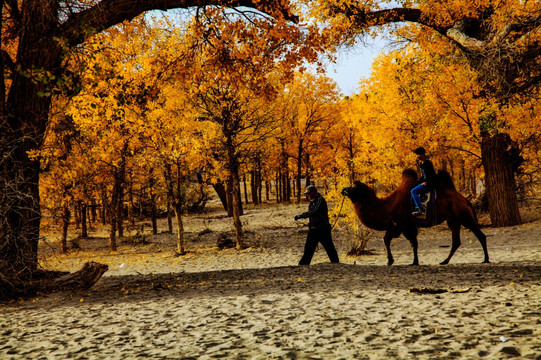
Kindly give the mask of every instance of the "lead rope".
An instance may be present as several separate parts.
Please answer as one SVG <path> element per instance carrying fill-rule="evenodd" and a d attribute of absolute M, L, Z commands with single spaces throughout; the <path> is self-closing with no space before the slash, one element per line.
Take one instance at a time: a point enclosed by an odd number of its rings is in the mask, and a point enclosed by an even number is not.
<path fill-rule="evenodd" d="M 342 201 L 339 212 L 335 221 L 331 228 L 331 230 L 334 228 L 338 221 L 340 216 L 340 212 L 341 213 L 345 198 L 345 195 L 343 195 Z"/>

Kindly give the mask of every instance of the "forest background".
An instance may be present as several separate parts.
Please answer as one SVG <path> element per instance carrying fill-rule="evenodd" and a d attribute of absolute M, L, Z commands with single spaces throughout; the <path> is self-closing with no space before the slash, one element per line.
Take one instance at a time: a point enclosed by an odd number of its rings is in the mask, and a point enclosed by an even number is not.
<path fill-rule="evenodd" d="M 109 226 L 109 247 L 114 252 L 126 225 L 150 216 L 155 233 L 157 216 L 168 216 L 168 231 L 173 232 L 173 216 L 178 230 L 177 253 L 185 254 L 182 217 L 186 212 L 203 210 L 211 187 L 218 193 L 236 231 L 236 246 L 243 249 L 242 203 L 301 202 L 303 185 L 316 182 L 332 202 L 339 199 L 339 189 L 357 179 L 367 183 L 386 194 L 398 184 L 402 170 L 415 165 L 414 147 L 425 146 L 437 169 L 449 170 L 459 190 L 472 198 L 488 188 L 487 201 L 493 227 L 520 224 L 518 200 L 538 196 L 541 164 L 539 81 L 540 73 L 540 5 L 532 1 L 458 1 L 379 2 L 319 1 L 272 4 L 257 1 L 253 8 L 205 6 L 166 15 L 137 12 L 103 29 L 89 25 L 74 38 L 66 32 L 50 39 L 62 59 L 58 67 L 23 66 L 25 37 L 31 30 L 19 30 L 25 15 L 32 12 L 43 14 L 53 3 L 57 24 L 68 24 L 68 19 L 94 9 L 97 1 L 68 2 L 64 9 L 56 1 L 2 1 L 2 43 L 4 155 L 21 150 L 22 158 L 3 156 L 2 245 L 6 250 L 3 275 L 35 267 L 40 226 L 60 223 L 63 227 L 61 251 L 67 251 L 67 228 L 74 219 L 86 238 L 88 223 L 99 221 Z M 336 83 L 324 74 L 324 66 L 343 47 L 352 46 L 385 30 L 396 42 L 395 48 L 381 54 L 375 61 L 369 78 L 361 79 L 357 93 L 343 97 Z M 27 82 L 39 102 L 45 102 L 49 109 L 34 128 L 16 110 L 18 82 Z M 23 182 L 19 170 L 21 162 L 29 166 L 31 174 Z M 352 215 L 342 222 L 356 231 L 360 227 Z M 25 146 L 11 146 L 22 138 Z M 22 184 L 33 183 L 27 191 Z"/>

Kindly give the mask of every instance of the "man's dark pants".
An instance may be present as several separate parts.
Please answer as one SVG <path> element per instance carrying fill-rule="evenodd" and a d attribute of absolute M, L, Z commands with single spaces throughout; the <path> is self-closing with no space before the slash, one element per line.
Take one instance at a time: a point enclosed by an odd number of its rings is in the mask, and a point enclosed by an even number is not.
<path fill-rule="evenodd" d="M 331 231 L 330 226 L 325 228 L 310 228 L 308 233 L 303 255 L 298 265 L 309 265 L 312 259 L 314 253 L 318 244 L 321 243 L 326 251 L 329 258 L 332 263 L 339 263 L 338 255 L 332 240 Z"/>

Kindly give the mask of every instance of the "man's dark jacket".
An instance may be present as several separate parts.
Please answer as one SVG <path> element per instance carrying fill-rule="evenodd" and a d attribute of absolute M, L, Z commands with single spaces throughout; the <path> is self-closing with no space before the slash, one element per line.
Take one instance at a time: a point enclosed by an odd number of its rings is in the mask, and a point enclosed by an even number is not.
<path fill-rule="evenodd" d="M 419 183 L 427 182 L 428 186 L 432 188 L 434 187 L 435 177 L 436 179 L 436 173 L 434 169 L 434 167 L 431 161 L 430 160 L 426 160 L 422 162 L 421 161 L 420 166 L 422 174 L 422 178 L 419 181 Z"/>
<path fill-rule="evenodd" d="M 330 227 L 329 219 L 328 214 L 328 209 L 326 201 L 318 192 L 315 197 L 310 200 L 308 211 L 298 216 L 298 218 L 309 218 L 309 228 L 320 228 L 322 229 Z"/>

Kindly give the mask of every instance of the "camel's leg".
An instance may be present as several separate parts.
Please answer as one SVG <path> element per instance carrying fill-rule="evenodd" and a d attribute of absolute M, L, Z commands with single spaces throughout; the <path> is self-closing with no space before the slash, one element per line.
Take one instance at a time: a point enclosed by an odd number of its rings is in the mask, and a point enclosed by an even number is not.
<path fill-rule="evenodd" d="M 484 259 L 483 263 L 489 263 L 489 257 L 487 248 L 486 237 L 484 233 L 482 232 L 477 224 L 474 223 L 467 226 L 466 227 L 470 230 L 471 230 L 473 234 L 477 237 L 483 249 L 484 255 Z"/>
<path fill-rule="evenodd" d="M 404 235 L 409 241 L 412 247 L 414 257 L 412 265 L 419 265 L 418 254 L 418 243 L 417 236 L 418 232 L 417 227 L 413 225 L 411 228 L 407 228 L 403 230 Z"/>
<path fill-rule="evenodd" d="M 391 241 L 393 238 L 391 231 L 387 230 L 384 236 L 384 242 L 386 249 L 388 258 L 388 262 L 387 265 L 390 266 L 394 263 L 394 260 L 391 251 L 391 246 L 390 248 Z"/>
<path fill-rule="evenodd" d="M 448 225 L 452 232 L 452 244 L 450 252 L 448 257 L 444 261 L 439 264 L 444 265 L 448 264 L 453 255 L 460 246 L 461 245 L 460 236 L 460 231 L 461 225 L 459 224 L 461 223 L 448 221 Z"/>

